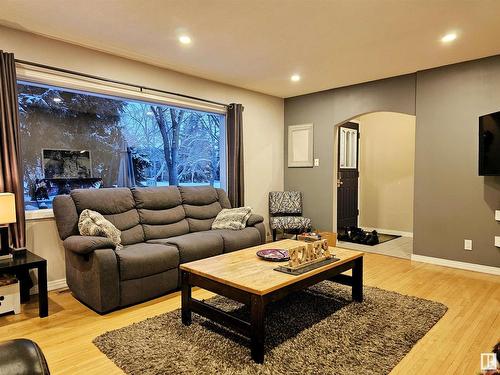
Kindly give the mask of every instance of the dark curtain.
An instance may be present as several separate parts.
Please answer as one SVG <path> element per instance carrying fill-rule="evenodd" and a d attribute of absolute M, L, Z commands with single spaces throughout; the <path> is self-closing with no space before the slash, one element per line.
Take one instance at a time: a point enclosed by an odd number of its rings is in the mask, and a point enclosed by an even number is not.
<path fill-rule="evenodd" d="M 16 200 L 16 206 L 17 222 L 10 225 L 10 231 L 13 247 L 21 247 L 25 246 L 25 226 L 23 182 L 21 170 L 20 137 L 18 107 L 17 86 L 16 77 L 15 60 L 13 54 L 0 51 L 0 192 L 10 192 L 15 194 Z"/>
<path fill-rule="evenodd" d="M 227 112 L 227 158 L 228 156 L 227 165 L 228 169 L 227 174 L 227 182 L 228 196 L 232 207 L 240 207 L 244 205 L 244 171 L 243 148 L 243 126 L 242 121 L 243 105 L 233 103 L 229 105 Z"/>

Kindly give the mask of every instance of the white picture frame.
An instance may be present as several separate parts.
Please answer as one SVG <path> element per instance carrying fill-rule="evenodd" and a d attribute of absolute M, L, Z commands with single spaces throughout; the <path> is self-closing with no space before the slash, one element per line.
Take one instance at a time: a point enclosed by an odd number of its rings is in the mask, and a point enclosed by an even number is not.
<path fill-rule="evenodd" d="M 288 167 L 292 168 L 305 167 L 313 167 L 313 149 L 314 145 L 313 130 L 313 123 L 308 124 L 292 125 L 288 126 Z"/>

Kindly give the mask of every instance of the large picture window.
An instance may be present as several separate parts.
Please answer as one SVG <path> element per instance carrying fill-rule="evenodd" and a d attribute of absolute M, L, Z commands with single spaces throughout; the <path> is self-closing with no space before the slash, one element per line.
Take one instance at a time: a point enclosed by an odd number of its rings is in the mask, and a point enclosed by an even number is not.
<path fill-rule="evenodd" d="M 114 97 L 50 86 L 19 81 L 18 86 L 25 201 L 26 210 L 34 210 L 52 207 L 52 199 L 58 194 L 64 194 L 75 188 L 88 188 L 134 186 L 204 185 L 219 187 L 224 184 L 225 162 L 225 114 L 208 112 L 173 106 Z"/>

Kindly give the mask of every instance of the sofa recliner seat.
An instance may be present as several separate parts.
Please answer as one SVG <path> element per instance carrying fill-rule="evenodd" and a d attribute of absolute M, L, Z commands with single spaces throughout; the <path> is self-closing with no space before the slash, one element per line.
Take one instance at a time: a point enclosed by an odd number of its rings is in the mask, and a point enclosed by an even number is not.
<path fill-rule="evenodd" d="M 181 264 L 213 256 L 222 254 L 223 252 L 224 245 L 222 236 L 214 231 L 200 231 L 163 239 L 149 240 L 148 243 L 175 246 L 178 250 L 180 261 Z"/>
<path fill-rule="evenodd" d="M 172 269 L 176 269 L 179 265 L 179 250 L 174 246 L 168 246 L 146 243 L 136 243 L 138 244 L 128 245 L 115 251 L 118 260 L 119 268 L 120 280 L 127 280 L 140 278 L 163 272 Z M 147 251 L 147 256 L 144 255 Z"/>
<path fill-rule="evenodd" d="M 173 187 L 82 189 L 73 190 L 69 195 L 56 196 L 53 204 L 58 230 L 65 249 L 66 281 L 74 296 L 96 311 L 102 313 L 157 297 L 179 287 L 179 264 L 265 243 L 265 229 L 262 216 L 254 214 L 250 216 L 245 229 L 233 231 L 227 230 L 211 230 L 211 226 L 218 213 L 224 208 L 232 208 L 224 190 L 211 187 Z M 86 208 L 100 213 L 120 230 L 123 248 L 116 249 L 109 239 L 101 237 L 80 236 L 78 230 L 79 215 Z"/>
<path fill-rule="evenodd" d="M 217 229 L 211 231 L 218 233 L 222 237 L 223 243 L 223 252 L 226 253 L 249 247 L 254 246 L 255 243 L 264 243 L 266 240 L 261 238 L 261 234 L 257 228 L 251 226 L 237 231 L 226 229 Z"/>

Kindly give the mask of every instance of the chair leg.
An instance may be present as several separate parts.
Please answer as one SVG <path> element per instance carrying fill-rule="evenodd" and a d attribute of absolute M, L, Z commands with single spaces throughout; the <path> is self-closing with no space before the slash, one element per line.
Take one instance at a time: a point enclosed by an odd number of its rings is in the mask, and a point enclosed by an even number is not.
<path fill-rule="evenodd" d="M 272 233 L 273 242 L 276 241 L 277 231 L 278 230 L 274 229 L 273 228 Z"/>

